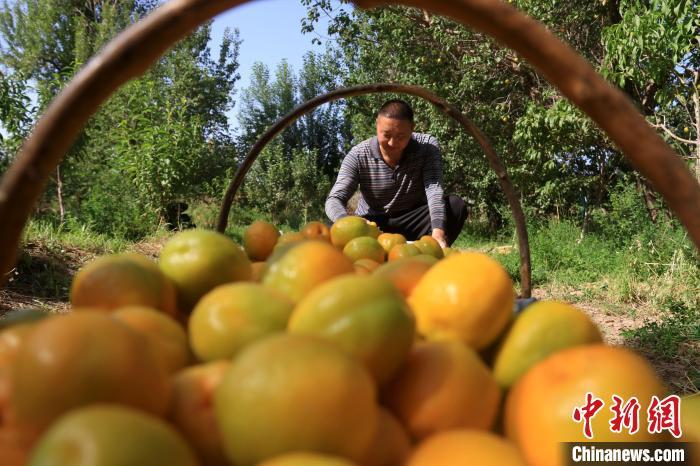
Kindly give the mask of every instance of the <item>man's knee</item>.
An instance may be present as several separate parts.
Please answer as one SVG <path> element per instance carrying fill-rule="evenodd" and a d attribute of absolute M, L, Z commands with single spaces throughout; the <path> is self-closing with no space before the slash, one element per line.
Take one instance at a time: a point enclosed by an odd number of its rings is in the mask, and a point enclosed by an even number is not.
<path fill-rule="evenodd" d="M 463 223 L 468 218 L 469 212 L 469 208 L 466 202 L 460 197 L 452 194 L 448 196 L 447 201 L 448 206 L 454 217 Z"/>

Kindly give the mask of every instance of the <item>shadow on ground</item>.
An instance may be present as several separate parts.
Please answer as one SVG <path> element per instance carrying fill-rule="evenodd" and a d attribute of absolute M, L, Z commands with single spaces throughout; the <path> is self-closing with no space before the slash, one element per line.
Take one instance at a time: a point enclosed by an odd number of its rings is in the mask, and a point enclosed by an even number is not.
<path fill-rule="evenodd" d="M 44 244 L 34 243 L 28 243 L 23 246 L 17 265 L 10 273 L 8 279 L 3 287 L 4 299 L 0 303 L 0 309 L 6 311 L 16 307 L 19 303 L 11 303 L 10 296 L 21 304 L 23 300 L 17 297 L 25 296 L 38 303 L 45 301 L 68 302 L 71 282 L 76 272 L 92 255 L 87 254 L 83 251 L 66 248 L 53 248 Z"/>
<path fill-rule="evenodd" d="M 672 392 L 679 394 L 695 393 L 700 391 L 700 310 L 676 303 L 667 307 L 667 311 L 661 320 L 647 321 L 637 329 L 622 332 L 624 339 L 624 345 L 634 349 L 647 358 L 654 366 L 661 378 L 669 383 Z"/>

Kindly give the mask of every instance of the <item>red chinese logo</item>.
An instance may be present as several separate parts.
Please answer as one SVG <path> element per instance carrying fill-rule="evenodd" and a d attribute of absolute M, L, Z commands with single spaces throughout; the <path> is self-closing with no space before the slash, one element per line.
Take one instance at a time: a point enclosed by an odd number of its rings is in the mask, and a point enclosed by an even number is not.
<path fill-rule="evenodd" d="M 647 411 L 648 417 L 648 433 L 660 433 L 667 429 L 675 438 L 681 437 L 680 416 L 680 397 L 676 395 L 670 395 L 661 400 L 656 396 L 652 397 L 651 403 Z"/>
<path fill-rule="evenodd" d="M 594 397 L 592 393 L 587 392 L 586 397 L 586 404 L 581 407 L 576 407 L 572 414 L 573 421 L 580 422 L 583 420 L 584 424 L 584 435 L 589 439 L 593 438 L 591 423 L 591 420 L 605 404 L 602 399 Z"/>
<path fill-rule="evenodd" d="M 635 397 L 630 398 L 627 402 L 623 404 L 623 399 L 616 395 L 613 396 L 614 405 L 609 409 L 614 413 L 614 417 L 609 422 L 611 432 L 619 433 L 622 432 L 623 427 L 627 429 L 630 434 L 635 434 L 639 429 L 639 415 L 640 405 L 638 399 Z"/>
<path fill-rule="evenodd" d="M 650 434 L 656 434 L 668 430 L 676 439 L 682 436 L 680 413 L 680 397 L 676 395 L 670 395 L 661 400 L 656 396 L 652 396 L 651 401 L 647 409 L 648 424 L 647 429 Z M 610 409 L 614 416 L 609 420 L 610 431 L 614 433 L 622 433 L 626 428 L 629 434 L 636 434 L 639 430 L 639 415 L 641 407 L 638 398 L 632 397 L 626 401 L 618 395 L 612 395 L 613 404 Z M 572 419 L 578 423 L 584 422 L 583 431 L 586 438 L 593 439 L 591 419 L 602 409 L 605 404 L 603 400 L 596 397 L 591 393 L 587 391 L 585 405 L 573 408 Z"/>

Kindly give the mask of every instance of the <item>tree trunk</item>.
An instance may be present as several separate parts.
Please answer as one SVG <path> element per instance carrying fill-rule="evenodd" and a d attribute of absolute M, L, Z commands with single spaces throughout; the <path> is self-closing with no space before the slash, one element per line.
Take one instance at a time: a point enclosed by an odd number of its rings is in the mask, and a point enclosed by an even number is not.
<path fill-rule="evenodd" d="M 487 208 L 488 230 L 492 235 L 498 233 L 502 229 L 503 225 L 503 219 L 499 211 L 493 204 L 487 203 L 486 208 Z"/>
<path fill-rule="evenodd" d="M 60 171 L 60 164 L 56 168 L 56 182 L 57 196 L 60 218 L 60 223 L 63 224 L 65 219 L 65 210 L 63 200 L 62 185 L 62 181 Z"/>
<path fill-rule="evenodd" d="M 578 243 L 581 244 L 580 243 L 588 232 L 589 225 L 590 221 L 590 217 L 589 210 L 586 205 L 584 207 L 583 218 L 581 230 L 579 237 Z"/>
<path fill-rule="evenodd" d="M 656 195 L 648 186 L 646 180 L 642 179 L 641 176 L 636 176 L 636 183 L 637 189 L 643 197 L 648 214 L 653 223 L 656 223 L 658 216 L 659 212 L 655 202 L 656 200 Z"/>
<path fill-rule="evenodd" d="M 586 198 L 584 196 L 583 209 L 583 215 L 581 231 L 579 241 L 580 243 L 588 232 L 590 221 L 590 211 L 589 204 L 591 204 L 595 207 L 599 207 L 601 206 L 606 183 L 605 177 L 606 173 L 605 171 L 606 163 L 604 155 L 599 153 L 597 157 L 599 170 L 598 171 L 598 181 L 595 188 L 595 194 L 593 202 L 591 203 L 586 202 Z"/>
<path fill-rule="evenodd" d="M 693 94 L 693 99 L 695 114 L 695 131 L 696 135 L 695 148 L 695 174 L 696 178 L 700 183 L 700 93 L 698 90 L 698 72 L 696 72 L 695 83 L 695 90 Z"/>

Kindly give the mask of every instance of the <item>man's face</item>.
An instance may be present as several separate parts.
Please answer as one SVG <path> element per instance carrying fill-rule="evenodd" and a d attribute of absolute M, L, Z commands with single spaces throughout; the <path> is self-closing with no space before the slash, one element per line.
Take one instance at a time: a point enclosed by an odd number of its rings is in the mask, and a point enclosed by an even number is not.
<path fill-rule="evenodd" d="M 407 120 L 388 118 L 383 116 L 379 116 L 376 122 L 378 142 L 382 152 L 382 154 L 394 160 L 398 160 L 410 141 L 413 129 L 413 124 Z"/>

